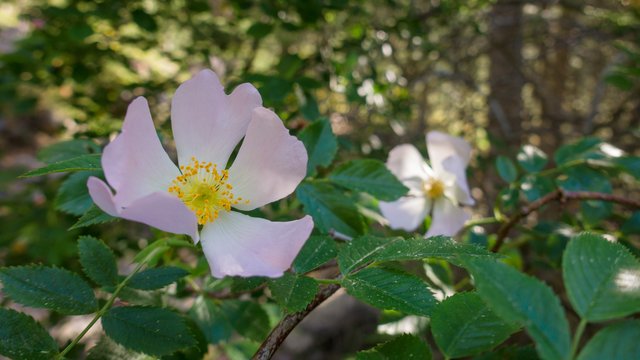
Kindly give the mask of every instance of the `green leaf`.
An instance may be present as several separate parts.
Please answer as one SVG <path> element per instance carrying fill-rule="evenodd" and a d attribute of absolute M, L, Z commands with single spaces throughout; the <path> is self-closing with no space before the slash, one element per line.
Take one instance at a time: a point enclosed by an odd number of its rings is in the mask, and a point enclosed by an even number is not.
<path fill-rule="evenodd" d="M 570 345 L 569 327 L 562 307 L 558 298 L 548 286 L 537 279 L 526 275 L 507 265 L 493 259 L 464 257 L 463 264 L 473 276 L 478 293 L 485 302 L 503 319 L 523 324 L 531 337 L 536 343 L 536 348 L 541 358 L 546 359 L 569 359 Z"/>
<path fill-rule="evenodd" d="M 436 301 L 426 283 L 414 276 L 398 271 L 379 268 L 366 268 L 356 273 L 345 277 L 342 284 L 349 294 L 373 306 L 383 309 L 387 309 L 396 310 L 408 314 L 424 316 L 430 316 Z"/>
<path fill-rule="evenodd" d="M 525 171 L 530 172 L 538 172 L 542 170 L 546 165 L 548 161 L 547 155 L 540 149 L 532 145 L 527 144 L 522 147 L 518 153 L 516 158 L 519 164 Z"/>
<path fill-rule="evenodd" d="M 516 168 L 512 161 L 508 158 L 504 156 L 498 156 L 496 159 L 496 166 L 498 173 L 502 179 L 508 183 L 515 181 L 517 179 L 518 173 Z"/>
<path fill-rule="evenodd" d="M 212 344 L 216 344 L 225 341 L 231 337 L 234 331 L 250 339 L 261 342 L 265 339 L 270 330 L 269 318 L 268 315 L 260 305 L 250 301 L 228 300 L 216 303 L 209 299 L 198 297 L 195 302 L 189 313 L 205 336 L 208 342 Z"/>
<path fill-rule="evenodd" d="M 632 175 L 636 180 L 640 179 L 640 157 L 634 156 L 625 156 L 619 157 L 614 159 L 613 162 L 624 171 Z"/>
<path fill-rule="evenodd" d="M 554 153 L 554 158 L 557 165 L 562 165 L 574 160 L 599 159 L 603 157 L 599 151 L 599 147 L 602 142 L 600 139 L 592 137 L 588 137 L 580 140 L 580 141 L 562 146 Z"/>
<path fill-rule="evenodd" d="M 328 177 L 333 182 L 348 189 L 361 192 L 366 192 L 383 201 L 393 201 L 406 194 L 408 190 L 386 167 L 385 164 L 377 160 L 367 159 L 362 160 L 353 160 L 345 163 L 336 168 Z"/>
<path fill-rule="evenodd" d="M 85 171 L 97 171 L 101 170 L 101 154 L 90 154 L 88 155 L 82 155 L 77 157 L 56 162 L 28 172 L 22 175 L 22 177 L 34 177 L 53 173 Z"/>
<path fill-rule="evenodd" d="M 301 249 L 293 263 L 292 268 L 293 271 L 299 274 L 303 274 L 311 271 L 324 264 L 337 255 L 337 248 L 335 242 L 331 237 L 324 235 L 314 235 L 309 238 Z"/>
<path fill-rule="evenodd" d="M 470 356 L 489 350 L 505 341 L 510 335 L 519 329 L 519 325 L 506 322 L 491 310 L 476 293 L 475 292 L 460 293 L 446 299 L 436 306 L 431 321 L 432 333 L 439 348 L 450 358 Z"/>
<path fill-rule="evenodd" d="M 305 212 L 312 216 L 316 227 L 325 233 L 334 230 L 349 236 L 355 236 L 364 232 L 365 229 L 363 220 L 352 200 L 343 193 L 336 190 L 335 188 L 328 184 L 306 181 L 299 186 L 296 191 L 297 197 L 304 206 Z"/>
<path fill-rule="evenodd" d="M 171 354 L 181 349 L 187 348 L 197 344 L 183 318 L 172 311 L 162 308 L 131 306 L 111 308 L 102 318 L 102 325 L 105 332 L 111 339 L 129 349 L 151 355 L 159 356 Z"/>
<path fill-rule="evenodd" d="M 127 285 L 132 288 L 143 290 L 154 290 L 162 288 L 177 281 L 181 278 L 189 274 L 189 272 L 181 268 L 169 266 L 164 266 L 166 267 L 151 268 L 140 272 L 132 276 Z"/>
<path fill-rule="evenodd" d="M 87 182 L 88 178 L 92 176 L 101 176 L 102 172 L 98 171 L 92 171 L 90 172 L 81 172 L 75 173 L 68 177 L 59 188 L 55 201 L 56 208 L 66 213 L 78 216 L 85 214 L 93 205 L 93 201 L 88 193 Z"/>
<path fill-rule="evenodd" d="M 81 277 L 74 273 L 63 269 L 38 266 L 20 266 L 0 269 L 0 281 L 2 281 L 4 293 L 17 302 L 27 306 L 50 309 L 65 314 L 71 315 L 92 313 L 96 311 L 97 302 L 92 289 Z"/>
<path fill-rule="evenodd" d="M 157 358 L 151 357 L 147 355 L 131 351 L 116 343 L 108 337 L 102 336 L 96 345 L 90 349 L 86 359 L 89 360 L 120 360 L 124 359 L 131 360 L 153 360 Z"/>
<path fill-rule="evenodd" d="M 558 181 L 558 185 L 562 188 L 569 191 L 592 191 L 604 193 L 612 193 L 612 186 L 610 181 L 606 175 L 599 171 L 585 166 L 577 166 L 565 170 L 566 177 Z M 610 202 L 589 200 L 580 202 L 581 211 L 585 221 L 594 225 L 598 225 L 600 221 L 610 215 L 612 211 L 612 205 Z"/>
<path fill-rule="evenodd" d="M 356 357 L 357 360 L 378 359 L 390 360 L 401 359 L 405 359 L 428 360 L 432 358 L 431 352 L 427 344 L 419 338 L 413 335 L 403 334 L 389 341 L 379 345 L 372 349 L 358 353 Z"/>
<path fill-rule="evenodd" d="M 607 327 L 597 333 L 587 344 L 581 352 L 577 359 L 580 360 L 617 360 L 640 359 L 640 324 L 640 320 L 627 320 Z"/>
<path fill-rule="evenodd" d="M 89 236 L 80 236 L 78 243 L 79 259 L 85 273 L 88 277 L 96 283 L 103 286 L 115 286 L 118 282 L 118 277 L 116 259 L 111 249 L 100 240 Z"/>
<path fill-rule="evenodd" d="M 255 22 L 247 31 L 247 35 L 248 35 L 257 39 L 261 39 L 268 35 L 268 34 L 272 32 L 274 26 L 270 24 L 259 22 Z"/>
<path fill-rule="evenodd" d="M 583 233 L 572 238 L 565 251 L 562 264 L 564 281 L 569 299 L 576 311 L 581 317 L 590 321 L 600 321 L 618 318 L 640 311 L 640 262 L 621 244 L 610 242 L 601 236 L 595 234 Z"/>
<path fill-rule="evenodd" d="M 0 349 L 0 354 L 15 360 L 22 360 L 51 359 L 58 353 L 58 345 L 42 326 L 31 317 L 25 314 L 9 309 L 0 308 Z"/>
<path fill-rule="evenodd" d="M 620 229 L 623 234 L 630 235 L 640 233 L 640 211 L 635 211 L 623 224 Z"/>
<path fill-rule="evenodd" d="M 454 242 L 450 237 L 438 236 L 427 238 L 418 237 L 405 239 L 401 237 L 383 238 L 372 236 L 361 236 L 353 239 L 342 248 L 338 256 L 338 263 L 342 273 L 346 274 L 371 262 L 410 260 L 417 260 L 427 258 L 441 259 L 455 262 L 462 253 L 469 256 L 494 257 L 495 255 L 482 248 L 474 245 Z"/>
<path fill-rule="evenodd" d="M 336 154 L 338 147 L 337 139 L 332 131 L 330 122 L 326 119 L 321 119 L 311 123 L 298 134 L 298 138 L 302 141 L 308 153 L 307 175 L 315 175 L 317 166 L 327 167 L 331 164 Z"/>
<path fill-rule="evenodd" d="M 74 225 L 69 228 L 69 230 L 73 230 L 92 225 L 100 224 L 110 222 L 118 219 L 104 212 L 94 204 L 87 212 L 82 215 Z"/>
<path fill-rule="evenodd" d="M 318 285 L 316 281 L 311 278 L 304 276 L 300 276 L 289 273 L 285 273 L 282 277 L 269 281 L 269 288 L 273 296 L 278 303 L 290 313 L 297 312 L 305 309 L 308 304 L 314 299 L 318 289 Z"/>
<path fill-rule="evenodd" d="M 532 202 L 538 199 L 555 190 L 556 188 L 553 180 L 548 177 L 536 175 L 537 174 L 531 174 L 524 177 L 520 186 L 520 189 L 525 196 L 528 202 Z"/>
<path fill-rule="evenodd" d="M 45 163 L 49 164 L 93 153 L 99 153 L 101 149 L 94 141 L 86 139 L 75 139 L 56 143 L 46 147 L 38 151 L 38 159 Z"/>

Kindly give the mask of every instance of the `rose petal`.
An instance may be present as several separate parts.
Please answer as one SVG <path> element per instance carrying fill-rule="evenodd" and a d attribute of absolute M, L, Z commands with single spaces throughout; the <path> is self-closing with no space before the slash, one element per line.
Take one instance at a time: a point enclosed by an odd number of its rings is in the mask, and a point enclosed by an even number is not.
<path fill-rule="evenodd" d="M 235 160 L 229 170 L 229 182 L 233 187 L 233 194 L 244 199 L 233 207 L 243 210 L 251 210 L 280 199 L 292 193 L 301 180 L 305 177 L 308 157 L 304 145 L 296 137 L 291 136 L 277 115 L 273 112 L 261 107 L 255 109 L 243 143 Z"/>
<path fill-rule="evenodd" d="M 115 200 L 118 205 L 125 206 L 140 198 L 157 191 L 166 191 L 171 182 L 179 173 L 177 168 L 164 150 L 156 133 L 147 102 L 145 98 L 139 96 L 129 105 L 120 135 L 105 147 L 102 158 L 102 166 L 109 185 L 116 191 Z"/>
<path fill-rule="evenodd" d="M 212 223 L 205 225 L 201 233 L 203 250 L 210 266 L 213 276 L 220 278 L 226 276 L 256 276 L 279 277 L 288 269 L 313 229 L 313 220 L 308 216 L 291 222 L 273 222 L 263 219 L 252 217 L 232 211 L 223 213 Z"/>
<path fill-rule="evenodd" d="M 429 172 L 431 170 L 418 150 L 415 146 L 408 144 L 404 144 L 394 147 L 390 152 L 386 164 L 388 169 L 402 182 L 409 187 L 421 186 L 422 180 L 425 180 L 430 177 Z"/>
<path fill-rule="evenodd" d="M 396 201 L 392 202 L 380 202 L 379 205 L 382 215 L 389 221 L 389 224 L 392 229 L 401 229 L 407 231 L 413 231 L 417 229 L 424 220 L 430 209 L 431 205 L 431 200 L 423 196 L 413 196 L 411 197 L 403 197 Z"/>
<path fill-rule="evenodd" d="M 428 237 L 439 235 L 452 236 L 462 229 L 466 221 L 471 217 L 468 211 L 455 205 L 449 200 L 445 198 L 441 198 L 435 201 L 432 217 L 432 222 L 425 236 Z"/>
<path fill-rule="evenodd" d="M 474 200 L 471 196 L 466 176 L 466 165 L 460 157 L 454 156 L 450 156 L 441 163 L 444 170 L 455 177 L 454 188 L 454 196 L 456 201 L 463 204 L 470 205 L 476 204 Z"/>
<path fill-rule="evenodd" d="M 118 206 L 114 196 L 106 184 L 101 180 L 91 176 L 88 181 L 89 192 L 96 205 L 109 214 L 118 217 L 133 221 L 140 222 L 159 229 L 165 231 L 178 234 L 185 234 L 191 236 L 196 243 L 199 240 L 196 216 L 178 198 L 165 192 L 155 192 L 138 199 L 124 207 Z"/>
<path fill-rule="evenodd" d="M 444 169 L 442 166 L 444 160 L 452 156 L 455 156 L 460 158 L 464 168 L 467 166 L 470 160 L 471 148 L 469 144 L 461 138 L 452 136 L 438 131 L 430 131 L 426 136 L 427 149 L 431 163 L 431 165 L 437 174 Z"/>
<path fill-rule="evenodd" d="M 222 86 L 216 74 L 210 70 L 202 70 L 191 79 L 179 86 L 173 98 L 171 112 L 172 127 L 180 165 L 187 165 L 194 156 L 201 162 L 212 162 L 222 168 L 226 167 L 226 163 L 231 153 L 244 135 L 251 119 L 252 110 L 263 103 L 257 90 L 250 84 L 239 85 L 230 95 L 226 95 Z"/>

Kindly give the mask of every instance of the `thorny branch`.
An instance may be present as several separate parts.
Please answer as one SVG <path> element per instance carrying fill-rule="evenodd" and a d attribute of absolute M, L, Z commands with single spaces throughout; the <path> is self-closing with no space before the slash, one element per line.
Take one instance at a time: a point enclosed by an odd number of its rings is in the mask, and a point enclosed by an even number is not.
<path fill-rule="evenodd" d="M 561 189 L 558 189 L 550 193 L 526 206 L 522 207 L 519 212 L 509 218 L 507 222 L 500 227 L 497 233 L 497 239 L 491 251 L 497 252 L 503 244 L 510 230 L 521 220 L 539 209 L 543 206 L 554 201 L 563 202 L 570 200 L 598 200 L 616 203 L 627 206 L 634 209 L 640 209 L 640 201 L 635 200 L 611 194 L 595 192 L 581 191 L 572 192 Z"/>

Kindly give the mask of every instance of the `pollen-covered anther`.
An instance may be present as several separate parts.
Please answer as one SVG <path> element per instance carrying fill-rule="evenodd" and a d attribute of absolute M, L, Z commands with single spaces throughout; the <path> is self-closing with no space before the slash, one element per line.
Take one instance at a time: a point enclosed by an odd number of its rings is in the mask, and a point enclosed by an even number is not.
<path fill-rule="evenodd" d="M 445 185 L 440 179 L 431 178 L 430 179 L 423 181 L 422 187 L 425 195 L 431 199 L 435 199 L 441 197 L 444 193 L 445 189 Z"/>
<path fill-rule="evenodd" d="M 187 165 L 180 166 L 181 174 L 174 179 L 168 189 L 169 192 L 175 194 L 196 216 L 199 224 L 202 225 L 213 221 L 218 218 L 221 210 L 230 211 L 232 206 L 239 204 L 242 199 L 241 197 L 236 198 L 232 192 L 233 186 L 227 182 L 229 174 L 227 170 L 218 170 L 217 165 L 209 162 L 200 162 L 195 157 L 191 157 L 191 162 Z"/>

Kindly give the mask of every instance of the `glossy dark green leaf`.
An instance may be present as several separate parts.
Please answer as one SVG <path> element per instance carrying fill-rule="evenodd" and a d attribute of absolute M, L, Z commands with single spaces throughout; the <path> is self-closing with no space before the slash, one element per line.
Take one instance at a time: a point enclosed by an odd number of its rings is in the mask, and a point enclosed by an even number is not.
<path fill-rule="evenodd" d="M 338 263 L 342 273 L 346 274 L 359 268 L 371 262 L 396 261 L 403 260 L 418 260 L 426 258 L 436 258 L 455 262 L 458 257 L 464 254 L 470 256 L 491 257 L 496 256 L 482 248 L 474 245 L 455 242 L 450 237 L 438 236 L 427 238 L 418 237 L 405 239 L 401 237 L 382 238 L 373 236 L 361 236 L 355 238 L 344 246 L 340 251 L 338 257 Z"/>
<path fill-rule="evenodd" d="M 83 155 L 73 158 L 64 160 L 46 165 L 46 166 L 25 173 L 22 177 L 34 177 L 53 173 L 85 171 L 97 171 L 101 170 L 101 154 L 90 154 L 88 155 Z"/>
<path fill-rule="evenodd" d="M 504 156 L 498 156 L 496 159 L 496 167 L 499 175 L 504 181 L 508 183 L 512 182 L 516 180 L 518 175 L 517 169 L 513 163 L 510 159 Z"/>
<path fill-rule="evenodd" d="M 548 161 L 547 155 L 540 149 L 532 145 L 528 144 L 522 147 L 518 153 L 516 158 L 519 164 L 525 171 L 530 172 L 538 172 L 543 169 L 546 165 Z"/>
<path fill-rule="evenodd" d="M 364 302 L 381 309 L 385 309 L 396 310 L 408 314 L 424 316 L 430 316 L 434 307 L 437 303 L 426 283 L 420 279 L 416 277 L 403 272 L 379 268 L 366 268 L 358 272 L 345 277 L 342 282 L 342 284 L 349 294 Z"/>
<path fill-rule="evenodd" d="M 150 268 L 133 275 L 127 284 L 129 287 L 142 290 L 154 290 L 159 289 L 171 284 L 188 275 L 188 271 L 181 268 L 170 266 L 163 266 L 165 267 Z"/>
<path fill-rule="evenodd" d="M 503 318 L 524 325 L 527 331 L 536 344 L 536 348 L 541 358 L 549 360 L 562 359 L 568 359 L 570 352 L 570 343 L 569 326 L 559 299 L 548 286 L 537 279 L 526 275 L 507 265 L 492 259 L 467 257 L 462 262 L 472 275 L 479 294 L 486 304 L 490 306 L 494 312 Z"/>
<path fill-rule="evenodd" d="M 505 341 L 510 335 L 519 329 L 519 325 L 506 322 L 491 310 L 476 293 L 470 292 L 466 293 L 460 293 L 446 299 L 436 306 L 431 321 L 432 332 L 437 345 L 447 357 L 454 358 L 474 355 L 489 350 Z"/>
<path fill-rule="evenodd" d="M 307 175 L 315 175 L 317 166 L 327 167 L 331 164 L 336 154 L 338 147 L 337 140 L 331 129 L 331 123 L 325 119 L 321 119 L 311 123 L 298 134 L 298 138 L 303 142 L 308 153 Z"/>
<path fill-rule="evenodd" d="M 408 190 L 387 168 L 385 164 L 377 160 L 367 159 L 362 160 L 353 160 L 345 163 L 339 166 L 329 175 L 329 179 L 333 182 L 339 185 L 354 191 L 366 192 L 383 201 L 393 201 L 406 194 Z"/>
<path fill-rule="evenodd" d="M 92 280 L 98 284 L 104 286 L 115 286 L 118 282 L 118 277 L 116 259 L 111 249 L 100 240 L 89 236 L 81 236 L 78 241 L 79 260 L 86 275 Z"/>
<path fill-rule="evenodd" d="M 0 355 L 16 360 L 44 360 L 53 358 L 58 352 L 58 345 L 42 326 L 31 317 L 25 314 L 9 309 L 0 308 Z"/>
<path fill-rule="evenodd" d="M 36 266 L 20 266 L 0 269 L 0 280 L 3 286 L 3 292 L 15 301 L 27 306 L 50 309 L 60 313 L 72 315 L 79 314 L 86 314 L 96 312 L 97 302 L 92 289 L 80 276 L 65 269 Z"/>
<path fill-rule="evenodd" d="M 640 359 L 640 324 L 640 320 L 628 320 L 611 325 L 601 330 L 591 339 L 580 353 L 577 360 L 617 360 Z"/>
<path fill-rule="evenodd" d="M 636 180 L 640 179 L 640 157 L 636 156 L 621 156 L 623 157 L 615 158 L 613 161 L 617 166 L 621 168 L 626 172 L 632 175 Z"/>
<path fill-rule="evenodd" d="M 604 237 L 595 234 L 583 233 L 572 238 L 565 250 L 562 265 L 563 275 L 568 296 L 575 310 L 581 317 L 590 321 L 603 321 L 626 316 L 640 311 L 640 262 L 623 245 L 607 241 Z"/>
<path fill-rule="evenodd" d="M 318 283 L 310 277 L 295 275 L 290 273 L 286 273 L 281 277 L 270 281 L 268 285 L 272 295 L 280 305 L 290 313 L 297 312 L 305 309 L 308 304 L 314 299 L 318 289 Z"/>
<path fill-rule="evenodd" d="M 313 182 L 308 181 L 301 184 L 296 191 L 297 197 L 304 206 L 304 212 L 312 216 L 316 227 L 325 233 L 334 230 L 349 236 L 355 236 L 364 232 L 364 221 L 353 201 L 343 193 L 337 190 L 329 184 Z"/>
<path fill-rule="evenodd" d="M 102 318 L 102 325 L 105 332 L 111 339 L 123 346 L 134 351 L 157 356 L 168 355 L 182 349 L 187 348 L 196 344 L 195 340 L 183 318 L 174 312 L 164 308 L 131 306 L 111 308 Z"/>
<path fill-rule="evenodd" d="M 334 240 L 330 236 L 322 235 L 317 236 L 313 235 L 308 239 L 300 251 L 293 263 L 292 268 L 294 272 L 301 274 L 309 272 L 324 264 L 337 255 L 337 248 Z"/>

